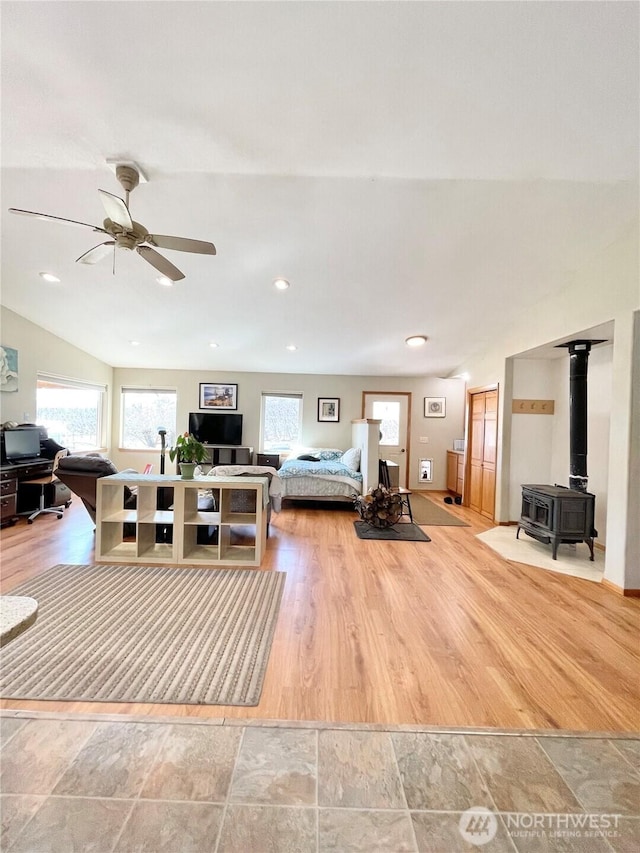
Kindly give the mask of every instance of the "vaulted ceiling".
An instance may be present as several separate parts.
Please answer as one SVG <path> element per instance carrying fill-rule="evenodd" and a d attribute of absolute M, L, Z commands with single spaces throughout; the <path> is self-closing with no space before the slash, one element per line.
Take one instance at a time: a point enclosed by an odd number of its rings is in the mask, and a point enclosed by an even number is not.
<path fill-rule="evenodd" d="M 113 366 L 383 375 L 448 375 L 507 329 L 535 301 L 574 282 L 577 269 L 628 229 L 638 211 L 638 5 L 634 3 L 337 2 L 2 2 L 2 304 Z M 134 253 L 119 250 L 95 267 L 74 262 L 103 236 L 84 229 L 6 214 L 10 206 L 100 225 L 105 215 L 96 189 L 124 195 L 106 161 L 136 161 L 149 179 L 130 194 L 131 213 L 151 232 L 213 241 L 216 257 L 161 250 L 187 277 L 170 288 L 156 283 L 157 272 Z M 428 335 L 427 346 L 413 351 L 403 342 L 411 334 Z M 276 292 L 272 281 L 281 275 L 291 282 L 288 291 Z M 38 277 L 45 270 L 61 279 L 53 285 Z"/>

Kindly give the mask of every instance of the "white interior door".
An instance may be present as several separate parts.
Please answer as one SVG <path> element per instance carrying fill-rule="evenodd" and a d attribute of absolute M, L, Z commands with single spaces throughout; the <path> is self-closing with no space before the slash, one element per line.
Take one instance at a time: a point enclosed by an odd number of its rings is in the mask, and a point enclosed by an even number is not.
<path fill-rule="evenodd" d="M 386 393 L 372 392 L 363 392 L 364 408 L 364 417 L 381 420 L 381 434 L 379 452 L 380 458 L 385 459 L 398 465 L 398 485 L 405 487 L 408 485 L 409 428 L 410 392 L 390 392 Z"/>

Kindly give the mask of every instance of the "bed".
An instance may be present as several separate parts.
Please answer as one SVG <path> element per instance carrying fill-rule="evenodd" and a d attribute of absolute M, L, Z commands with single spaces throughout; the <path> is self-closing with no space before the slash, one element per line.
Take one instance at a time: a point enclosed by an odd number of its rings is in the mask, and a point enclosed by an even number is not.
<path fill-rule="evenodd" d="M 363 492 L 363 477 L 360 471 L 360 449 L 350 448 L 346 451 L 330 448 L 305 448 L 302 452 L 294 451 L 282 464 L 277 473 L 280 481 L 280 494 L 282 499 L 301 500 L 352 501 L 355 496 Z"/>

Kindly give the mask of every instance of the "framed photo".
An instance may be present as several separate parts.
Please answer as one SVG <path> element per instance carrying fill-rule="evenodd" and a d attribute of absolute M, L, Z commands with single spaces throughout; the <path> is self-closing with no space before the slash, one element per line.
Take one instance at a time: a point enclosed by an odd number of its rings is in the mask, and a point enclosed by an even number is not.
<path fill-rule="evenodd" d="M 207 383 L 200 383 L 199 404 L 200 409 L 209 409 L 237 410 L 238 384 L 224 383 L 215 384 Z"/>
<path fill-rule="evenodd" d="M 433 459 L 419 459 L 419 480 L 422 482 L 432 482 L 432 467 Z"/>
<path fill-rule="evenodd" d="M 446 398 L 442 397 L 424 397 L 424 417 L 439 417 L 444 418 L 446 415 Z"/>
<path fill-rule="evenodd" d="M 338 422 L 339 420 L 340 398 L 318 398 L 318 411 L 317 420 L 320 422 Z"/>

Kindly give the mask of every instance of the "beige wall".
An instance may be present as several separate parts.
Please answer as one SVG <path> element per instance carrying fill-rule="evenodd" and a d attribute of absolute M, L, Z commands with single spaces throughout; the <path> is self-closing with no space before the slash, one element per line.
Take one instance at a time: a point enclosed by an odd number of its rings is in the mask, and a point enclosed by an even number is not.
<path fill-rule="evenodd" d="M 545 483 L 569 485 L 569 356 L 565 354 L 557 359 L 513 359 L 513 399 L 550 399 L 554 401 L 554 415 L 514 414 L 511 419 L 511 437 L 509 491 L 509 521 L 516 521 L 520 518 L 521 498 L 521 485 L 527 483 Z M 598 531 L 598 542 L 605 546 L 609 465 L 609 443 L 612 379 L 612 360 L 613 348 L 611 344 L 595 347 L 590 354 L 588 372 L 588 490 L 597 496 L 595 526 Z"/>
<path fill-rule="evenodd" d="M 509 509 L 509 521 L 516 521 L 520 518 L 521 502 L 521 484 L 551 483 L 551 463 L 553 447 L 554 420 L 560 416 L 558 411 L 559 407 L 556 400 L 556 411 L 554 415 L 515 414 L 511 420 L 511 440 L 509 490 L 510 494 Z M 554 399 L 552 362 L 539 359 L 513 359 L 513 399 Z"/>
<path fill-rule="evenodd" d="M 610 401 L 608 432 L 608 458 L 606 467 L 607 541 L 605 577 L 620 588 L 640 589 L 640 549 L 636 516 L 640 502 L 640 478 L 632 478 L 631 473 L 637 466 L 637 451 L 632 443 L 632 436 L 638 436 L 638 404 L 632 396 L 640 340 L 635 318 L 640 305 L 640 282 L 637 223 L 632 223 L 626 236 L 592 258 L 588 267 L 572 274 L 554 296 L 532 306 L 529 311 L 510 323 L 503 337 L 478 358 L 456 368 L 456 372 L 468 372 L 470 388 L 496 383 L 500 386 L 498 481 L 496 500 L 496 520 L 510 521 L 513 502 L 514 479 L 511 474 L 513 433 L 515 427 L 511 413 L 515 356 L 569 337 L 584 337 L 588 329 L 613 321 L 614 333 L 610 353 L 601 357 L 611 362 L 610 368 L 596 355 L 593 360 L 594 374 Z M 601 423 L 597 427 L 598 436 L 603 437 L 607 429 L 600 410 Z"/>
<path fill-rule="evenodd" d="M 446 450 L 453 448 L 453 440 L 463 435 L 464 409 L 464 383 L 454 379 L 344 376 L 197 371 L 180 371 L 115 368 L 114 373 L 114 398 L 112 432 L 114 439 L 112 457 L 117 467 L 142 468 L 148 461 L 160 466 L 156 451 L 123 451 L 116 446 L 120 428 L 120 387 L 159 387 L 175 389 L 177 393 L 177 430 L 187 430 L 189 411 L 198 411 L 199 384 L 205 382 L 238 384 L 238 412 L 243 414 L 243 443 L 259 451 L 261 399 L 262 392 L 295 392 L 303 394 L 303 420 L 302 443 L 309 446 L 335 447 L 345 449 L 351 445 L 351 420 L 362 417 L 362 391 L 408 391 L 412 393 L 410 485 L 418 488 L 418 458 L 433 458 L 434 479 L 429 488 L 443 490 L 446 486 Z M 340 397 L 340 421 L 336 423 L 317 423 L 317 397 Z M 424 419 L 424 396 L 445 396 L 447 401 L 446 417 Z M 428 444 L 419 443 L 420 436 L 428 438 Z M 419 488 L 428 488 L 423 482 Z"/>
<path fill-rule="evenodd" d="M 0 339 L 1 344 L 18 350 L 18 390 L 14 392 L 4 392 L 0 394 L 0 422 L 11 420 L 20 423 L 36 422 L 36 383 L 38 370 L 69 378 L 105 385 L 111 389 L 113 372 L 111 367 L 8 309 L 2 307 L 0 311 L 1 328 Z M 107 413 L 105 444 L 109 447 L 111 415 L 110 409 Z"/>
<path fill-rule="evenodd" d="M 108 433 L 105 450 L 119 468 L 132 467 L 140 470 L 150 461 L 159 468 L 159 457 L 156 451 L 143 452 L 123 451 L 118 448 L 120 429 L 120 390 L 122 386 L 175 388 L 178 399 L 178 430 L 187 429 L 189 411 L 198 411 L 199 383 L 227 381 L 238 383 L 238 411 L 244 415 L 244 442 L 259 450 L 261 392 L 292 391 L 303 393 L 303 442 L 311 446 L 333 446 L 346 449 L 351 445 L 351 420 L 362 416 L 362 391 L 410 391 L 412 395 L 410 482 L 413 487 L 443 489 L 446 485 L 446 450 L 452 448 L 454 439 L 463 436 L 464 408 L 464 384 L 458 380 L 445 380 L 433 378 L 361 377 L 315 375 L 133 369 L 114 369 L 7 309 L 1 308 L 2 343 L 19 351 L 19 391 L 1 394 L 2 421 L 30 422 L 35 419 L 37 371 L 44 371 L 70 378 L 105 384 L 109 391 Z M 317 423 L 317 397 L 340 397 L 340 423 Z M 445 396 L 447 401 L 446 417 L 425 419 L 423 415 L 424 396 Z M 433 458 L 434 481 L 429 486 L 418 482 L 418 458 Z M 419 443 L 420 435 L 429 439 L 428 444 Z"/>

